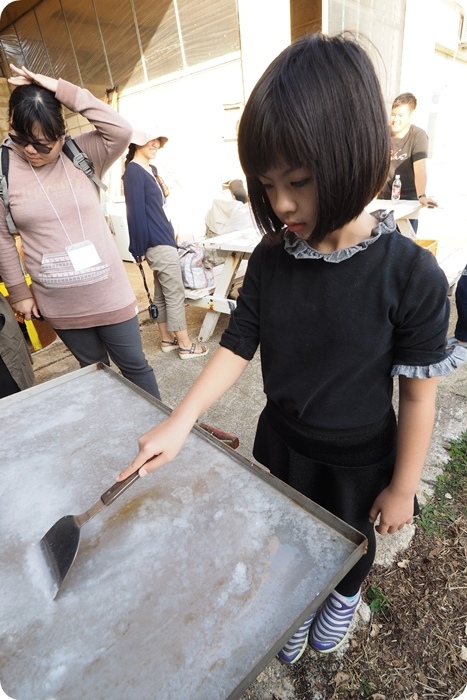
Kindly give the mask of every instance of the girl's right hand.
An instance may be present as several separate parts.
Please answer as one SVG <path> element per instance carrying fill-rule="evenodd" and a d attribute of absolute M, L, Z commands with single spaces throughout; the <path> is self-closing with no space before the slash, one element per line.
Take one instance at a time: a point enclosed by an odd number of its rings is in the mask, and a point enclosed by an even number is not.
<path fill-rule="evenodd" d="M 144 476 L 173 459 L 179 452 L 198 418 L 202 414 L 236 382 L 248 365 L 248 361 L 221 346 L 209 361 L 184 398 L 165 421 L 144 434 L 139 441 L 139 453 L 128 466 L 117 476 L 117 481 L 122 481 L 137 470 L 140 476 Z"/>
<path fill-rule="evenodd" d="M 34 73 L 23 66 L 20 69 L 13 64 L 9 64 L 13 74 L 8 80 L 9 83 L 16 86 L 32 84 L 35 83 L 49 90 L 55 94 L 58 84 L 58 80 L 44 75 Z"/>
<path fill-rule="evenodd" d="M 139 452 L 129 465 L 118 475 L 117 481 L 122 481 L 134 472 L 139 470 L 140 477 L 144 477 L 149 473 L 169 462 L 178 454 L 191 430 L 192 426 L 184 427 L 176 420 L 170 417 L 167 420 L 151 429 L 140 437 L 138 442 Z"/>

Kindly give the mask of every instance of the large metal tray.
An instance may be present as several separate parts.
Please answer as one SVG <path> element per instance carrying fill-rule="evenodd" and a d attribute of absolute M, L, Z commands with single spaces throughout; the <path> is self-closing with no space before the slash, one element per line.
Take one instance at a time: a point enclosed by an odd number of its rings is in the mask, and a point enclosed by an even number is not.
<path fill-rule="evenodd" d="M 82 513 L 113 483 L 115 475 L 135 456 L 138 436 L 168 415 L 169 409 L 106 367 L 94 365 L 1 400 L 2 460 L 0 474 L 0 683 L 7 694 L 17 700 L 129 700 L 221 700 L 238 698 L 301 623 L 365 552 L 365 537 L 195 426 L 178 458 L 135 485 L 119 499 L 82 528 L 79 554 L 55 602 L 50 599 L 37 558 L 38 540 L 62 515 Z"/>

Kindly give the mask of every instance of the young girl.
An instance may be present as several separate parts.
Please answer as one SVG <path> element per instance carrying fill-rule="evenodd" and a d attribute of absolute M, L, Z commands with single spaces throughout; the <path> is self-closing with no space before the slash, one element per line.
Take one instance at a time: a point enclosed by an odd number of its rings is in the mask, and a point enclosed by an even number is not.
<path fill-rule="evenodd" d="M 221 339 L 221 346 L 172 415 L 140 438 L 140 452 L 119 479 L 138 469 L 143 476 L 176 456 L 197 418 L 240 377 L 260 344 L 266 405 L 259 419 L 253 455 L 274 474 L 366 535 L 369 543 L 368 552 L 340 582 L 317 613 L 309 617 L 278 655 L 283 662 L 294 663 L 304 652 L 308 639 L 318 652 L 331 653 L 343 643 L 360 599 L 361 586 L 375 558 L 375 521 L 380 534 L 393 534 L 410 522 L 417 508 L 415 495 L 432 432 L 437 378 L 467 357 L 465 348 L 446 353 L 445 343 L 449 312 L 446 279 L 432 254 L 397 232 L 392 213 L 384 211 L 368 213 L 365 209 L 384 185 L 389 165 L 390 144 L 385 109 L 377 77 L 367 54 L 351 39 L 313 35 L 298 40 L 279 55 L 262 76 L 246 104 L 239 130 L 239 155 L 247 180 L 252 209 L 264 237 L 250 258 L 238 304 Z M 398 428 L 392 406 L 393 376 L 398 376 L 400 389 Z"/>
<path fill-rule="evenodd" d="M 161 335 L 161 348 L 164 353 L 177 349 L 180 359 L 184 360 L 202 357 L 208 353 L 208 347 L 191 341 L 188 334 L 185 313 L 185 292 L 174 230 L 165 210 L 166 196 L 163 190 L 163 183 L 158 178 L 157 169 L 151 163 L 168 139 L 156 130 L 149 132 L 135 130 L 126 157 L 123 179 L 130 241 L 129 250 L 138 262 L 146 259 L 153 272 L 154 280 L 154 300 L 159 310 L 158 325 Z"/>

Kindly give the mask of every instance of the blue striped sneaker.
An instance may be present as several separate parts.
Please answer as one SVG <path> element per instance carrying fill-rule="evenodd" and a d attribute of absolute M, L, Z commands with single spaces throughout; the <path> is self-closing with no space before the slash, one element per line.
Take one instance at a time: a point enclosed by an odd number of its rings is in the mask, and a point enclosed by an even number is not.
<path fill-rule="evenodd" d="M 344 642 L 348 636 L 350 625 L 361 599 L 360 589 L 356 595 L 349 598 L 340 594 L 334 590 L 330 594 L 324 603 L 317 616 L 310 634 L 310 644 L 316 650 L 321 653 L 328 653 L 336 651 Z"/>
<path fill-rule="evenodd" d="M 307 646 L 310 627 L 316 614 L 314 611 L 304 622 L 289 640 L 285 646 L 280 650 L 277 656 L 283 663 L 292 664 L 299 660 L 303 654 Z"/>

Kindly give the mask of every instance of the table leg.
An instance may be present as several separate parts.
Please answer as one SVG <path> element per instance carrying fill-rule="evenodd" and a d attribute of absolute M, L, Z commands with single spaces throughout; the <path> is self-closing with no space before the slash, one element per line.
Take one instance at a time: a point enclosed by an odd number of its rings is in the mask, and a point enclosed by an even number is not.
<path fill-rule="evenodd" d="M 198 337 L 198 341 L 201 343 L 207 342 L 209 340 L 213 333 L 217 324 L 220 314 L 220 312 L 212 311 L 207 311 L 200 330 Z"/>
<path fill-rule="evenodd" d="M 212 306 L 215 307 L 216 298 L 226 300 L 234 281 L 237 270 L 244 255 L 236 252 L 230 252 L 226 257 L 221 274 L 219 276 L 213 293 L 209 295 L 212 300 Z M 210 339 L 214 331 L 221 312 L 213 308 L 207 311 L 200 330 L 198 337 L 199 342 L 205 342 Z"/>
<path fill-rule="evenodd" d="M 411 224 L 409 219 L 397 219 L 396 223 L 402 235 L 414 239 L 416 236 L 415 232 Z"/>

